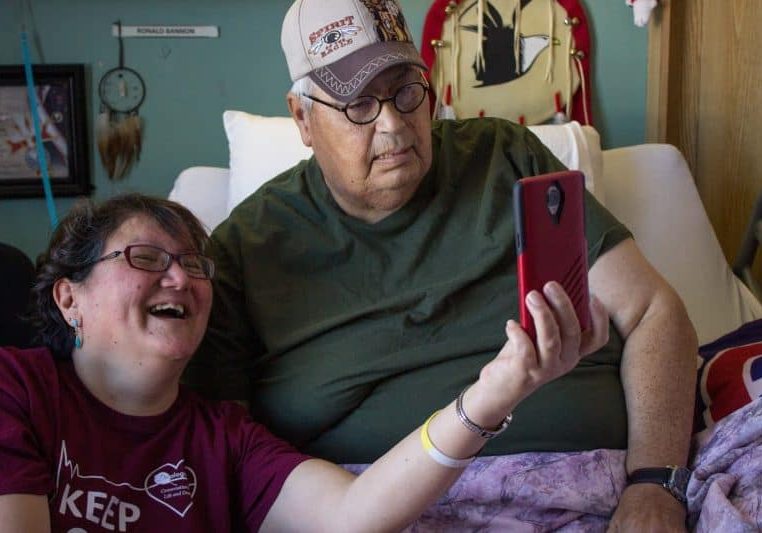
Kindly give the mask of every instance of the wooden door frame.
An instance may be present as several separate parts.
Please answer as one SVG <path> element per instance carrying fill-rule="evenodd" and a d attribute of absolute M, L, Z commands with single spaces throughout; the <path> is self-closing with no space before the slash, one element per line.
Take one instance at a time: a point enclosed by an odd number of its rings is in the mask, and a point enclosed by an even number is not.
<path fill-rule="evenodd" d="M 646 106 L 646 142 L 659 143 L 667 142 L 667 128 L 669 89 L 670 40 L 671 28 L 672 4 L 671 0 L 662 0 L 658 9 L 654 10 L 652 19 L 649 25 Z"/>
<path fill-rule="evenodd" d="M 702 8 L 696 0 L 660 0 L 658 7 L 654 12 L 649 26 L 646 104 L 646 142 L 665 143 L 674 145 L 681 151 L 694 175 L 698 158 L 699 79 L 701 75 L 700 51 L 691 47 L 691 43 L 700 43 Z"/>

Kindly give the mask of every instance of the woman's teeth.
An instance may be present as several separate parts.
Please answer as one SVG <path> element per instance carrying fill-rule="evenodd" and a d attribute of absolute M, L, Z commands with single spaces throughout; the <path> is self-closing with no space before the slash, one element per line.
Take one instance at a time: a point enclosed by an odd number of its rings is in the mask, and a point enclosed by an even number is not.
<path fill-rule="evenodd" d="M 185 314 L 185 309 L 183 305 L 179 304 L 167 303 L 159 304 L 150 307 L 149 312 L 154 315 L 165 316 L 176 318 L 184 318 Z"/>

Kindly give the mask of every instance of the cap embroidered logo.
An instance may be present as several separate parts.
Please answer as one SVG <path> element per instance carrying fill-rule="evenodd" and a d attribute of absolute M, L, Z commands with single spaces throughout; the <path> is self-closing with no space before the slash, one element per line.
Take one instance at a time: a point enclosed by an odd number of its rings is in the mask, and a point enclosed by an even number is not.
<path fill-rule="evenodd" d="M 336 50 L 352 44 L 351 37 L 363 30 L 359 26 L 352 24 L 354 17 L 347 16 L 310 34 L 309 38 L 311 45 L 308 52 L 313 55 L 319 54 L 322 59 Z"/>

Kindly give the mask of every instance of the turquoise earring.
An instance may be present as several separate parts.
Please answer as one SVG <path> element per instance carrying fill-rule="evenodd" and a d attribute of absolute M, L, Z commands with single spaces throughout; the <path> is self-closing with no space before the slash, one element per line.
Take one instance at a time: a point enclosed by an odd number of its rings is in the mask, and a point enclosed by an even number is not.
<path fill-rule="evenodd" d="M 74 328 L 75 337 L 74 340 L 74 346 L 78 349 L 82 347 L 82 340 L 79 321 L 75 318 L 70 318 L 70 324 L 72 328 Z"/>

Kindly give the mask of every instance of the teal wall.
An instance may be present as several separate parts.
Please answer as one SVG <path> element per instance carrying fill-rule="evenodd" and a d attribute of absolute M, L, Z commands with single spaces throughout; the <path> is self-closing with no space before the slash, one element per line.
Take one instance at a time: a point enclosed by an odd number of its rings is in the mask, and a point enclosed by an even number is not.
<path fill-rule="evenodd" d="M 284 95 L 290 84 L 279 40 L 281 21 L 291 1 L 285 0 L 97 0 L 30 0 L 33 7 L 27 25 L 33 21 L 41 40 L 42 57 L 46 63 L 86 63 L 90 93 L 88 121 L 91 126 L 100 106 L 95 91 L 99 77 L 118 62 L 117 40 L 111 36 L 111 23 L 119 19 L 125 24 L 183 24 L 220 26 L 219 39 L 125 39 L 125 63 L 142 73 L 147 86 L 147 98 L 140 111 L 146 125 L 141 161 L 124 182 L 108 181 L 93 146 L 89 153 L 96 198 L 105 198 L 120 192 L 139 191 L 166 197 L 177 174 L 185 167 L 196 165 L 227 166 L 227 147 L 220 116 L 225 109 L 241 109 L 260 114 L 286 115 Z M 593 37 L 593 119 L 602 136 L 605 148 L 643 142 L 646 71 L 647 31 L 634 27 L 630 10 L 619 0 L 585 0 Z M 44 249 L 50 233 L 44 199 L 0 199 L 0 241 L 15 245 L 33 258 Z M 0 0 L 0 64 L 21 64 L 19 30 L 23 19 L 18 0 Z M 430 0 L 400 0 L 417 43 Z M 59 218 L 71 207 L 73 199 L 57 198 L 56 203 Z M 40 52 L 33 49 L 33 62 L 41 61 Z"/>

